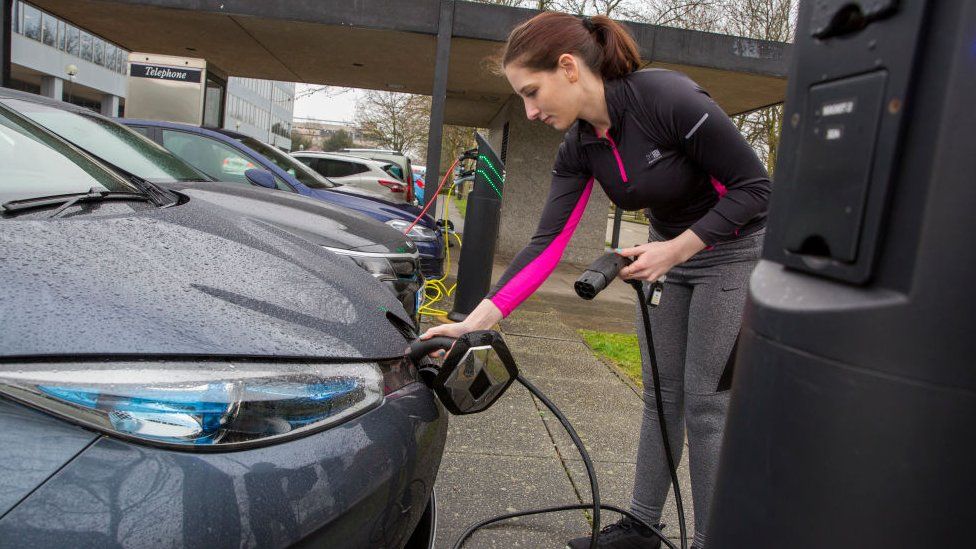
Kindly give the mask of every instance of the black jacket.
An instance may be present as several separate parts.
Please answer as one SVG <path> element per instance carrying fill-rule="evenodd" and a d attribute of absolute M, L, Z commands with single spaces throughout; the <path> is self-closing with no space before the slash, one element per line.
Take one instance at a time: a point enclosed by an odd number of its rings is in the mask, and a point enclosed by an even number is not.
<path fill-rule="evenodd" d="M 653 228 L 669 239 L 690 228 L 708 247 L 764 228 L 771 183 L 763 164 L 723 110 L 697 84 L 679 72 L 648 68 L 605 83 L 605 94 L 611 125 L 607 136 L 597 136 L 591 124 L 579 120 L 567 132 L 556 157 L 550 191 L 535 235 L 509 267 L 488 296 L 506 316 L 536 289 L 554 269 L 585 208 L 595 178 L 615 205 L 626 210 L 646 209 Z"/>

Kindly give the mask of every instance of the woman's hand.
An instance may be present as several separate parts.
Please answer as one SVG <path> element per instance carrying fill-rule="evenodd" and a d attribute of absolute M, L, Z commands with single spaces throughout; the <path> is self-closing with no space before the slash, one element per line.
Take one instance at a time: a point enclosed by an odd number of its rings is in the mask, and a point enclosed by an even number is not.
<path fill-rule="evenodd" d="M 654 281 L 659 279 L 663 276 L 673 267 L 680 262 L 679 256 L 669 242 L 651 242 L 634 247 L 621 249 L 615 252 L 624 257 L 635 258 L 633 262 L 620 270 L 619 277 L 624 280 L 636 279 L 637 280 Z"/>
<path fill-rule="evenodd" d="M 675 266 L 686 261 L 696 253 L 706 247 L 704 243 L 692 230 L 686 230 L 676 238 L 668 241 L 656 242 L 651 242 L 634 247 L 615 250 L 621 256 L 635 258 L 633 262 L 620 270 L 619 277 L 624 280 L 633 279 L 649 281 L 658 280 Z"/>
<path fill-rule="evenodd" d="M 456 339 L 469 332 L 489 329 L 502 319 L 502 312 L 489 300 L 485 299 L 461 322 L 448 324 L 444 324 L 432 327 L 418 338 L 422 340 L 426 340 L 436 336 L 446 336 Z M 429 356 L 437 358 L 445 355 L 445 351 L 434 351 Z"/>

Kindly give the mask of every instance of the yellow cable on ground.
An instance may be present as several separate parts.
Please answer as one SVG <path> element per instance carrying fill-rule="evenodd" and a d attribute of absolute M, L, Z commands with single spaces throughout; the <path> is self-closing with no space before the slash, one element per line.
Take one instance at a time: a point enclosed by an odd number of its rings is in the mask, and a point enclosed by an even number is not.
<path fill-rule="evenodd" d="M 419 314 L 440 317 L 447 317 L 448 311 L 434 308 L 433 305 L 452 295 L 457 285 L 456 281 L 449 289 L 446 285 L 446 281 L 450 274 L 450 235 L 454 235 L 460 248 L 462 244 L 461 238 L 456 233 L 448 233 L 444 241 L 445 249 L 445 258 L 443 274 L 440 278 L 426 281 L 423 289 L 425 298 L 423 305 L 418 310 Z M 452 184 L 447 193 L 442 215 L 443 225 L 447 231 L 447 225 L 449 204 L 456 186 Z"/>

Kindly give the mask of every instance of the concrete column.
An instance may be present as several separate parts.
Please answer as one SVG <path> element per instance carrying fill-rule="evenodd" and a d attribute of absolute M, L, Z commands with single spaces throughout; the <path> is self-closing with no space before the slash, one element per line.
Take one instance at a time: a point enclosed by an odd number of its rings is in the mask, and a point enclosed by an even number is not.
<path fill-rule="evenodd" d="M 52 76 L 42 76 L 41 81 L 41 95 L 58 100 L 62 100 L 63 94 L 64 80 L 58 77 Z"/>
<path fill-rule="evenodd" d="M 100 113 L 105 116 L 114 117 L 118 116 L 120 103 L 120 98 L 112 94 L 102 94 Z"/>
<path fill-rule="evenodd" d="M 509 122 L 509 137 L 506 167 L 506 180 L 496 252 L 500 257 L 510 258 L 523 248 L 535 232 L 550 185 L 552 165 L 564 134 L 541 123 L 528 121 L 520 98 L 512 96 L 489 126 L 491 133 L 490 140 L 496 151 L 501 151 L 502 127 Z M 594 188 L 583 217 L 563 256 L 563 261 L 585 265 L 591 262 L 604 252 L 610 202 L 597 183 Z"/>
<path fill-rule="evenodd" d="M 12 33 L 11 28 L 13 16 L 12 10 L 13 0 L 0 0 L 0 86 L 5 87 L 9 87 L 10 83 L 10 67 L 11 47 Z"/>
<path fill-rule="evenodd" d="M 446 101 L 447 86 L 451 41 L 453 32 L 455 0 L 441 0 L 440 6 L 433 87 L 426 162 L 427 170 L 427 182 L 434 181 L 434 191 L 439 180 L 439 170 L 441 157 L 444 108 Z M 437 212 L 437 196 L 435 192 L 424 192 L 424 200 L 432 212 Z"/>

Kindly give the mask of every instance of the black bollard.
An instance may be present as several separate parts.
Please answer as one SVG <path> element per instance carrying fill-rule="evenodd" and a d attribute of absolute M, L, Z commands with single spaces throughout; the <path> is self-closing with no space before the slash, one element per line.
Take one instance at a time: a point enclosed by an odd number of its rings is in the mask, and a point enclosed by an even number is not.
<path fill-rule="evenodd" d="M 752 276 L 708 532 L 708 548 L 961 547 L 974 543 L 967 527 L 975 521 L 976 433 L 976 251 L 971 238 L 976 231 L 973 136 L 976 132 L 976 4 L 970 0 L 880 1 L 821 0 L 801 3 L 771 210 L 762 261 Z"/>
<path fill-rule="evenodd" d="M 490 288 L 494 251 L 499 229 L 501 202 L 504 186 L 504 166 L 493 149 L 480 133 L 476 133 L 478 155 L 472 189 L 468 196 L 464 227 L 463 244 L 458 265 L 458 278 L 453 309 L 447 317 L 453 321 L 462 321 L 484 299 Z"/>

